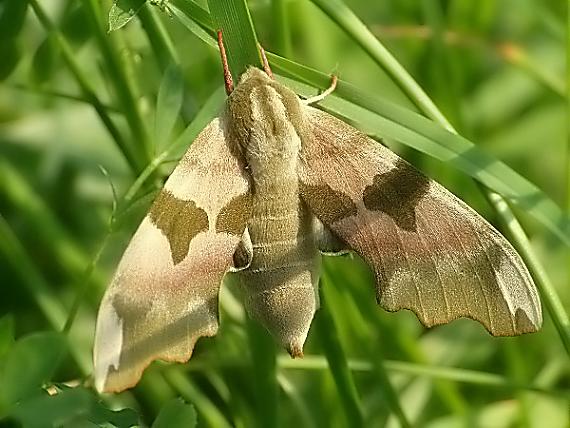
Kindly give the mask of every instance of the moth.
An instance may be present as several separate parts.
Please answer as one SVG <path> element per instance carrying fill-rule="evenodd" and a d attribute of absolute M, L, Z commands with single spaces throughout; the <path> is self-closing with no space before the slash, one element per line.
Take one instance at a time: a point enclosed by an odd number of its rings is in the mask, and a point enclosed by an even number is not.
<path fill-rule="evenodd" d="M 507 240 L 469 206 L 379 143 L 335 117 L 310 105 L 323 97 L 301 100 L 293 91 L 274 80 L 262 50 L 264 69 L 248 68 L 234 89 L 220 32 L 218 35 L 228 97 L 222 112 L 197 137 L 167 181 L 128 246 L 99 308 L 94 349 L 94 377 L 97 390 L 117 392 L 136 385 L 146 367 L 155 359 L 185 363 L 190 358 L 197 338 L 216 335 L 218 327 L 218 292 L 225 274 L 233 272 L 243 293 L 247 314 L 260 322 L 293 357 L 303 356 L 303 346 L 319 301 L 318 288 L 321 254 L 355 251 L 374 270 L 378 303 L 389 312 L 409 308 L 427 328 L 448 322 L 466 316 L 481 323 L 494 336 L 508 336 L 537 331 L 543 322 L 538 292 L 522 260 Z"/>

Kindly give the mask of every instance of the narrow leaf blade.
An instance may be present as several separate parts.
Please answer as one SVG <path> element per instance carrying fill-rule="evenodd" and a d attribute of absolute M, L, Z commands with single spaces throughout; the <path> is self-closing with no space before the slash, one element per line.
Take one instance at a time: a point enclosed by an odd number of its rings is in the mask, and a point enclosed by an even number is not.
<path fill-rule="evenodd" d="M 163 77 L 159 90 L 157 99 L 155 121 L 155 146 L 160 149 L 168 144 L 171 135 L 183 102 L 184 88 L 183 76 L 179 67 L 175 64 L 171 64 L 167 69 Z"/>

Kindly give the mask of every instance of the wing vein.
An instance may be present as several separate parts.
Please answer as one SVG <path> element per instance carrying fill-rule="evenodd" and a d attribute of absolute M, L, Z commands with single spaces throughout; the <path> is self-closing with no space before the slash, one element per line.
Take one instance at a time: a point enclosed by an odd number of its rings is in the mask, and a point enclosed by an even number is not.
<path fill-rule="evenodd" d="M 436 260 L 431 251 L 429 251 L 426 245 L 421 233 L 419 233 L 418 236 L 422 246 L 427 254 L 428 254 L 433 266 L 439 281 L 439 283 L 445 303 L 447 319 L 449 320 L 451 316 L 450 312 L 450 308 L 448 299 L 442 278 L 439 271 Z M 419 209 L 416 213 L 424 226 L 427 230 L 425 219 L 421 211 Z"/>
<path fill-rule="evenodd" d="M 475 234 L 477 240 L 482 249 L 486 259 L 489 264 L 492 268 L 492 272 L 498 282 L 499 280 L 496 275 L 497 275 L 496 272 L 495 267 L 492 262 L 487 251 L 487 249 L 482 242 L 479 237 L 478 234 Z M 516 325 L 514 317 L 510 309 L 510 307 L 509 303 L 505 301 L 506 304 L 509 311 L 509 317 L 511 321 L 513 332 L 516 332 Z M 503 297 L 505 297 L 500 287 L 498 287 L 500 292 Z"/>
<path fill-rule="evenodd" d="M 416 293 L 418 297 L 418 301 L 422 312 L 422 318 L 427 321 L 425 308 L 423 302 L 423 298 L 419 287 L 417 283 L 415 274 L 409 259 L 404 242 L 400 233 L 399 229 L 392 220 L 389 221 L 395 226 L 394 228 L 396 232 L 396 236 L 401 245 L 403 255 L 409 270 L 410 274 L 410 278 L 414 286 Z"/>
<path fill-rule="evenodd" d="M 494 325 L 491 313 L 489 304 L 488 297 L 485 292 L 483 282 L 477 270 L 472 262 L 470 257 L 461 239 L 457 233 L 456 226 L 454 222 L 447 222 L 450 227 L 460 246 L 465 256 L 465 260 L 470 264 L 471 269 L 474 273 L 481 290 L 481 293 L 485 301 L 485 306 L 487 311 L 487 315 L 490 329 L 494 331 Z M 473 231 L 470 223 L 467 223 L 471 231 Z M 475 235 L 477 236 L 476 230 Z"/>

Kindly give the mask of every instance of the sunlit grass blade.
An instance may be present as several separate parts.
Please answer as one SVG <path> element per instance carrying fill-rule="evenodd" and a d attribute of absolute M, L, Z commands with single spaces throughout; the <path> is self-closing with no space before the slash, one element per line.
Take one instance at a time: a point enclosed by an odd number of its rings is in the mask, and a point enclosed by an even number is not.
<path fill-rule="evenodd" d="M 217 48 L 217 44 L 212 35 L 213 33 L 213 24 L 210 16 L 207 11 L 194 4 L 192 1 L 184 0 L 172 0 L 172 4 L 169 6 L 174 16 L 190 31 L 207 44 L 213 47 Z M 208 31 L 204 29 L 206 27 Z"/>
<path fill-rule="evenodd" d="M 210 11 L 216 30 L 220 29 L 223 33 L 224 44 L 227 52 L 230 69 L 236 80 L 250 65 L 260 65 L 260 59 L 257 47 L 257 38 L 253 27 L 253 23 L 245 0 L 209 0 L 208 3 Z"/>
<path fill-rule="evenodd" d="M 285 0 L 271 0 L 271 6 L 272 16 L 274 23 L 274 27 L 276 50 L 277 53 L 286 57 L 290 57 L 292 52 L 291 33 L 288 12 L 289 3 Z"/>
<path fill-rule="evenodd" d="M 165 72 L 170 64 L 180 64 L 180 59 L 173 42 L 165 27 L 151 5 L 145 4 L 139 11 L 138 17 L 147 35 L 155 57 L 162 71 Z"/>
<path fill-rule="evenodd" d="M 515 383 L 506 377 L 498 374 L 466 369 L 450 367 L 423 365 L 400 361 L 384 360 L 383 364 L 388 372 L 410 374 L 416 376 L 425 376 L 430 378 L 450 380 L 456 382 L 501 388 L 512 390 L 524 389 L 550 395 L 555 395 L 570 396 L 570 390 L 566 389 L 558 390 L 554 391 L 550 388 L 545 388 L 536 385 Z M 278 357 L 279 368 L 289 370 L 328 370 L 328 362 L 325 356 L 306 355 L 303 359 L 297 360 L 292 360 L 286 357 Z M 349 359 L 348 366 L 351 371 L 360 372 L 369 372 L 375 369 L 372 362 L 363 360 Z"/>
<path fill-rule="evenodd" d="M 182 106 L 184 93 L 184 84 L 182 72 L 179 66 L 173 63 L 166 70 L 163 76 L 157 97 L 156 105 L 154 129 L 154 147 L 160 149 L 167 145 L 177 119 L 178 114 Z"/>
<path fill-rule="evenodd" d="M 566 27 L 566 82 L 565 88 L 567 116 L 566 120 L 567 132 L 566 159 L 565 167 L 566 179 L 566 200 L 567 210 L 570 214 L 570 0 L 566 2 L 567 6 Z"/>
<path fill-rule="evenodd" d="M 207 10 L 203 8 L 192 0 L 169 0 L 169 7 L 173 6 L 177 9 L 188 18 L 194 21 L 201 27 L 208 30 L 211 37 L 215 34 L 214 23 L 210 14 Z"/>

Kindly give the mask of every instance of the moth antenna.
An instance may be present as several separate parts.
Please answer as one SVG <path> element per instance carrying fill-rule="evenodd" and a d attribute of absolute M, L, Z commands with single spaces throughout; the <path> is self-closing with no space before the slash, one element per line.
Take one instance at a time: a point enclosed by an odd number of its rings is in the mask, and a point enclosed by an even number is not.
<path fill-rule="evenodd" d="M 308 105 L 321 101 L 329 95 L 335 90 L 337 85 L 338 79 L 336 75 L 332 75 L 331 78 L 331 83 L 329 87 L 324 91 L 320 94 L 313 97 L 308 98 L 302 102 Z"/>
<path fill-rule="evenodd" d="M 259 48 L 262 59 L 263 67 L 265 72 L 269 77 L 273 79 L 273 74 L 267 59 L 266 53 L 263 47 L 258 42 L 258 48 Z"/>
<path fill-rule="evenodd" d="M 223 41 L 222 31 L 221 29 L 217 31 L 217 38 L 223 67 L 225 87 L 227 95 L 229 95 L 233 92 L 234 86 L 233 79 L 229 67 L 226 54 L 225 47 Z"/>

